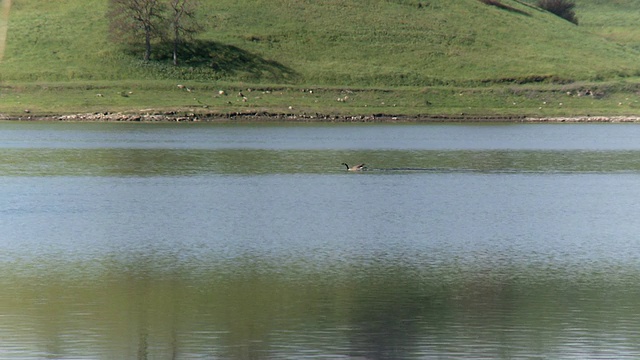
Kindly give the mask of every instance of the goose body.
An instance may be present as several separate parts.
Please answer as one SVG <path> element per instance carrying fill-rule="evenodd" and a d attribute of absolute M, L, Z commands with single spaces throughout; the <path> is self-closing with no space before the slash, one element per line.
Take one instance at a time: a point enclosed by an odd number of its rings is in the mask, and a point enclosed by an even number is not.
<path fill-rule="evenodd" d="M 363 166 L 366 164 L 362 163 L 364 164 L 360 164 L 350 167 L 345 163 L 342 163 L 342 165 L 345 165 L 348 171 L 361 171 L 366 168 Z"/>

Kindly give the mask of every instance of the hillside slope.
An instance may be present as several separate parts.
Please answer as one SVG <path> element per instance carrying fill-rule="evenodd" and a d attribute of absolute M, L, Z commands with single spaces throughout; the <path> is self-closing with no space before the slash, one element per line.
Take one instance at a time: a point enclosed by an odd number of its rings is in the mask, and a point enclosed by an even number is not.
<path fill-rule="evenodd" d="M 509 9 L 483 4 L 477 0 L 328 0 L 320 2 L 313 0 L 222 0 L 203 2 L 200 12 L 208 28 L 198 38 L 202 41 L 192 50 L 195 60 L 174 69 L 166 60 L 157 60 L 146 66 L 135 56 L 125 54 L 119 46 L 108 41 L 107 0 L 22 0 L 13 2 L 4 59 L 0 64 L 0 81 L 29 82 L 116 80 L 186 79 L 309 84 L 325 86 L 419 86 L 445 84 L 476 84 L 484 82 L 523 82 L 547 79 L 565 81 L 610 79 L 640 74 L 639 53 L 631 48 L 622 46 L 523 2 L 514 0 L 501 0 Z"/>
<path fill-rule="evenodd" d="M 638 24 L 640 21 L 640 0 L 619 0 L 615 1 L 605 0 L 584 0 L 577 3 L 577 9 L 581 23 L 586 30 L 592 32 L 613 42 L 632 47 L 635 50 L 640 50 L 640 28 Z"/>

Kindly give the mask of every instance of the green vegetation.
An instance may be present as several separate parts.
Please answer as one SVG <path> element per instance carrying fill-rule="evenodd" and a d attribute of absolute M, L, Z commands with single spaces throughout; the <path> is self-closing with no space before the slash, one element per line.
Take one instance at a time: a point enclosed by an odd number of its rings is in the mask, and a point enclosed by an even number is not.
<path fill-rule="evenodd" d="M 536 4 L 540 7 L 560 17 L 577 25 L 578 21 L 574 9 L 576 5 L 574 1 L 570 0 L 538 0 Z"/>
<path fill-rule="evenodd" d="M 580 16 L 581 27 L 585 27 L 588 31 L 620 45 L 631 48 L 636 51 L 640 51 L 640 14 L 640 0 L 611 1 L 603 0 L 592 0 L 588 1 L 580 1 L 579 6 L 577 10 Z"/>
<path fill-rule="evenodd" d="M 142 62 L 142 47 L 137 50 L 109 41 L 108 0 L 66 0 L 62 2 L 23 0 L 12 3 L 5 55 L 0 64 L 0 113 L 16 114 L 28 109 L 33 113 L 56 113 L 105 111 L 176 110 L 211 112 L 257 111 L 281 112 L 421 114 L 536 115 L 632 114 L 637 111 L 636 93 L 640 74 L 640 32 L 637 28 L 640 0 L 582 0 L 576 9 L 580 27 L 535 6 L 535 0 L 499 0 L 499 7 L 476 0 L 371 0 L 363 1 L 331 0 L 319 2 L 310 0 L 245 1 L 225 0 L 201 3 L 199 22 L 206 27 L 196 40 L 179 49 L 189 57 L 178 66 L 172 64 L 172 46 L 155 46 L 150 63 Z"/>

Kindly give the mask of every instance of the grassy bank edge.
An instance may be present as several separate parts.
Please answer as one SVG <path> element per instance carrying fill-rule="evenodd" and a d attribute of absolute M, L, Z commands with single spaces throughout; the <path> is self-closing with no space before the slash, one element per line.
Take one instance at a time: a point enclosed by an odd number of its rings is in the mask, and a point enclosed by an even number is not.
<path fill-rule="evenodd" d="M 527 119 L 578 119 L 582 121 L 621 121 L 622 117 L 633 120 L 640 111 L 640 81 L 559 84 L 537 84 L 527 85 L 511 84 L 469 88 L 461 87 L 419 87 L 370 88 L 298 86 L 233 83 L 176 83 L 172 81 L 128 81 L 120 82 L 22 83 L 4 83 L 0 85 L 0 119 L 24 119 L 96 121 L 156 121 L 163 118 L 167 121 L 185 120 L 218 121 L 243 119 L 249 121 L 397 121 L 520 121 Z"/>
<path fill-rule="evenodd" d="M 44 116 L 32 115 L 0 117 L 0 121 L 19 122 L 63 122 L 74 123 L 91 122 L 130 123 L 134 122 L 145 123 L 218 123 L 222 124 L 231 123 L 243 124 L 250 123 L 372 123 L 470 123 L 596 123 L 640 123 L 640 116 L 605 116 L 539 117 L 517 116 L 508 117 L 488 116 L 398 116 L 335 116 L 331 115 L 315 117 L 310 117 L 287 114 L 237 114 L 205 115 L 136 115 L 117 113 L 113 114 L 78 114 L 54 116 Z"/>

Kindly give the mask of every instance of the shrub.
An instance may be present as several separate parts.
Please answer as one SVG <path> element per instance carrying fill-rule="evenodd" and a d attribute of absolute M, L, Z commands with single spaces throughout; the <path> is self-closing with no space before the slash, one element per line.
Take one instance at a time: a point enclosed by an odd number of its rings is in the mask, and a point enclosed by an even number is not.
<path fill-rule="evenodd" d="M 578 21 L 574 11 L 575 6 L 575 2 L 570 0 L 538 0 L 537 5 L 542 8 L 556 15 L 577 25 Z"/>

